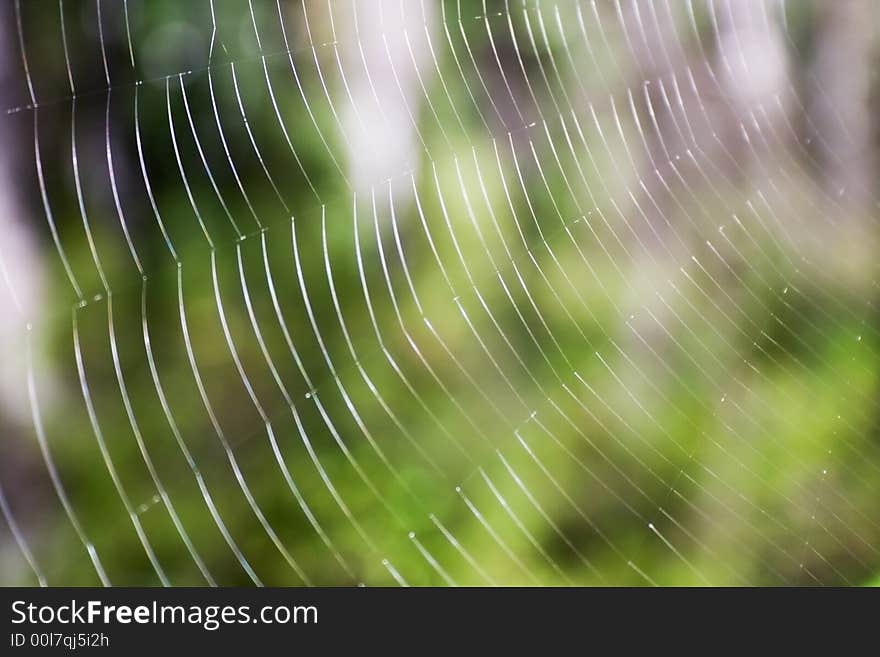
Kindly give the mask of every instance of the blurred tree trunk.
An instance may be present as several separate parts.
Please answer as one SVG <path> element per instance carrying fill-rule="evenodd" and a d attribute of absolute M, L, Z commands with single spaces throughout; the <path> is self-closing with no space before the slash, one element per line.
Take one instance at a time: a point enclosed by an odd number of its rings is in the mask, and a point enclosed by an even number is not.
<path fill-rule="evenodd" d="M 31 100 L 19 96 L 11 81 L 22 78 L 15 18 L 10 2 L 0 8 L 0 102 L 4 115 L 0 121 L 0 212 L 0 438 L 0 482 L 15 522 L 26 534 L 43 519 L 38 510 L 46 503 L 44 492 L 50 489 L 35 484 L 39 463 L 30 428 L 31 419 L 27 388 L 27 359 L 30 331 L 35 332 L 29 344 L 37 351 L 33 354 L 41 380 L 45 381 L 47 365 L 39 352 L 39 332 L 42 328 L 46 306 L 45 267 L 33 225 L 39 215 L 33 213 L 22 190 L 35 193 L 30 187 L 34 165 L 31 154 L 30 134 L 20 128 L 28 125 L 33 116 L 28 108 L 12 114 L 5 113 L 8 108 Z M 0 571 L 21 563 L 18 550 L 11 538 L 0 515 Z M 6 581 L 15 581 L 15 575 L 11 575 Z"/>
<path fill-rule="evenodd" d="M 868 104 L 873 69 L 871 60 L 873 43 L 875 12 L 872 0 L 836 0 L 819 4 L 813 71 L 815 78 L 808 107 L 811 123 L 820 137 L 818 144 L 821 169 L 819 173 L 820 184 L 847 209 L 857 214 L 866 213 L 874 196 L 872 191 L 875 179 L 874 129 Z"/>
<path fill-rule="evenodd" d="M 21 62 L 18 53 L 18 40 L 15 30 L 15 20 L 10 3 L 0 15 L 0 95 L 0 101 L 5 115 L 0 124 L 0 205 L 0 314 L 0 434 L 4 424 L 24 425 L 30 423 L 30 411 L 27 397 L 25 357 L 28 325 L 38 328 L 45 306 L 44 266 L 33 227 L 33 216 L 22 192 L 23 188 L 36 194 L 30 187 L 34 165 L 31 155 L 30 134 L 21 130 L 32 118 L 31 109 L 6 115 L 7 108 L 30 100 L 12 96 L 10 80 L 20 77 Z"/>
<path fill-rule="evenodd" d="M 348 144 L 348 165 L 355 190 L 368 193 L 375 184 L 378 192 L 385 181 L 392 179 L 396 190 L 406 197 L 410 184 L 404 173 L 418 167 L 420 156 L 420 137 L 417 131 L 422 94 L 419 78 L 429 85 L 433 66 L 427 40 L 435 25 L 434 2 L 413 3 L 396 0 L 361 0 L 324 7 L 324 11 L 332 11 L 342 57 L 342 66 L 350 95 L 342 113 Z"/>
<path fill-rule="evenodd" d="M 708 0 L 703 4 L 690 0 L 694 13 L 704 9 L 702 30 L 711 30 L 711 34 L 694 34 L 696 20 L 678 3 L 659 3 L 651 9 L 630 0 L 622 20 L 629 33 L 646 35 L 631 40 L 637 84 L 632 85 L 647 143 L 641 178 L 658 207 L 646 197 L 642 204 L 650 218 L 652 230 L 645 229 L 643 241 L 656 247 L 671 246 L 664 217 L 678 230 L 677 208 L 658 175 L 675 191 L 680 187 L 679 176 L 699 195 L 704 183 L 704 172 L 716 170 L 745 190 L 759 181 L 754 158 L 744 133 L 748 133 L 760 156 L 762 139 L 755 139 L 756 124 L 772 145 L 771 134 L 785 135 L 782 112 L 788 111 L 785 103 L 779 104 L 774 99 L 785 97 L 790 80 L 782 30 L 775 12 L 753 0 Z M 671 16 L 664 8 L 681 8 L 681 16 Z"/>

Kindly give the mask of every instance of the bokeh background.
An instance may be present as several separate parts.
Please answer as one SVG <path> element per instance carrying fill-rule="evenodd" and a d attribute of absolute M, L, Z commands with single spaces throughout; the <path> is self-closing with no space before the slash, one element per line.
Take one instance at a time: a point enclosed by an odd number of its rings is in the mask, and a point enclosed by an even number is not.
<path fill-rule="evenodd" d="M 1 0 L 0 78 L 0 584 L 533 585 L 871 584 L 880 572 L 880 449 L 877 176 L 877 6 L 869 0 L 263 0 L 174 2 L 162 0 Z"/>

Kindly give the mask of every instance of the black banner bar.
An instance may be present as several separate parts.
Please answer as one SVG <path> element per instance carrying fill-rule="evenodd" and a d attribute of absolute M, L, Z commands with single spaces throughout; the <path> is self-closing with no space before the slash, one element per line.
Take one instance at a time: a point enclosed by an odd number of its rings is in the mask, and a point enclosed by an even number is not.
<path fill-rule="evenodd" d="M 3 624 L 0 656 L 27 652 L 129 654 L 142 651 L 198 649 L 251 650 L 279 647 L 289 654 L 306 650 L 332 654 L 355 647 L 367 651 L 408 648 L 408 653 L 434 652 L 438 649 L 472 652 L 480 645 L 502 648 L 581 646 L 580 652 L 607 653 L 597 647 L 613 645 L 617 652 L 630 648 L 686 645 L 698 636 L 709 637 L 709 648 L 775 636 L 798 642 L 823 637 L 845 642 L 877 623 L 877 593 L 866 589 L 809 590 L 805 589 L 401 589 L 367 588 L 333 589 L 254 589 L 54 588 L 50 589 L 0 588 Z M 841 635 L 828 635 L 835 621 L 845 617 L 847 629 Z"/>

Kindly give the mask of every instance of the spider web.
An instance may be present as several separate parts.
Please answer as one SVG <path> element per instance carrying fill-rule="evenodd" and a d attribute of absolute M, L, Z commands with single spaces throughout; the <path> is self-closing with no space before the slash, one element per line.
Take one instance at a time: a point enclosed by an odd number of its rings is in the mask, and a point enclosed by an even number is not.
<path fill-rule="evenodd" d="M 42 301 L 17 268 L 14 240 L 1 244 L 9 364 L 23 417 L 10 420 L 0 481 L 4 583 L 51 584 L 489 585 L 528 584 L 851 584 L 866 581 L 879 567 L 877 257 L 873 179 L 834 178 L 869 148 L 821 68 L 800 66 L 810 17 L 801 3 L 728 0 L 279 1 L 152 3 L 118 0 L 7 0 L 12 71 L 4 119 L 9 181 L 20 181 L 21 212 L 3 227 L 37 233 L 47 287 Z"/>

